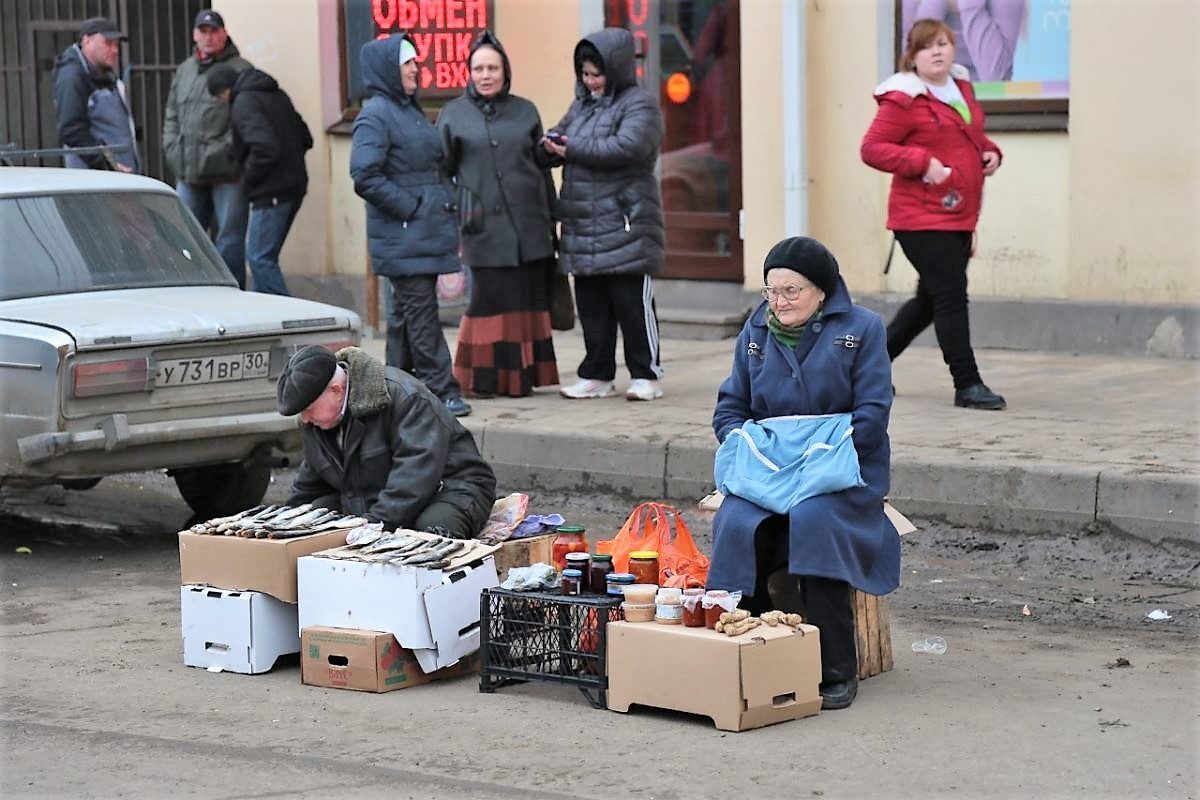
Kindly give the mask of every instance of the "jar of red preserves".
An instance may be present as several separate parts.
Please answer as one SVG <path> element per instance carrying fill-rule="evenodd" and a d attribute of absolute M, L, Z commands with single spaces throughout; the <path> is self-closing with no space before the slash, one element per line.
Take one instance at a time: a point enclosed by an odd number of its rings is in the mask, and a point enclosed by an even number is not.
<path fill-rule="evenodd" d="M 611 554 L 594 554 L 592 558 L 587 584 L 590 592 L 596 594 L 607 594 L 607 578 L 614 570 Z"/>
<path fill-rule="evenodd" d="M 730 609 L 723 607 L 729 601 L 730 593 L 725 590 L 708 590 L 702 600 L 705 619 L 705 627 L 714 630 L 721 614 Z"/>
<path fill-rule="evenodd" d="M 563 525 L 556 529 L 557 535 L 552 544 L 552 554 L 553 566 L 560 571 L 567 568 L 566 557 L 567 552 L 588 552 L 589 548 L 584 527 L 576 525 Z"/>
<path fill-rule="evenodd" d="M 683 590 L 682 596 L 683 614 L 683 625 L 687 627 L 705 627 L 705 614 L 702 605 L 702 599 L 705 592 L 703 588 L 689 588 Z"/>
<path fill-rule="evenodd" d="M 654 551 L 632 551 L 629 556 L 628 571 L 635 576 L 635 583 L 660 585 L 658 553 Z"/>

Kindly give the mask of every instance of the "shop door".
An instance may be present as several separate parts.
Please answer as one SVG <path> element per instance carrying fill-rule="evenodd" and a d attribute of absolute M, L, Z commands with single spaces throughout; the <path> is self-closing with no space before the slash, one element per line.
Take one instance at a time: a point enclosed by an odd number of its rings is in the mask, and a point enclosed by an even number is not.
<path fill-rule="evenodd" d="M 606 24 L 630 28 L 637 42 L 639 82 L 658 99 L 666 127 L 660 161 L 660 176 L 666 221 L 667 249 L 665 277 L 743 282 L 742 249 L 739 227 L 741 196 L 740 73 L 739 0 L 606 0 Z"/>

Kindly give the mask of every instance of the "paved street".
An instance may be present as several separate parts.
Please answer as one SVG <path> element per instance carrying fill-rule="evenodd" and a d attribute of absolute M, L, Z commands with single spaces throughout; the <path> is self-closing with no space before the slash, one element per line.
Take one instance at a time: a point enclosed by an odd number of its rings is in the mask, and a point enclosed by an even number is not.
<path fill-rule="evenodd" d="M 904 546 L 904 584 L 891 599 L 895 669 L 865 682 L 853 708 L 741 734 L 717 732 L 707 719 L 646 709 L 624 715 L 591 709 L 576 690 L 531 683 L 483 695 L 470 677 L 379 695 L 301 686 L 294 659 L 261 676 L 217 674 L 182 666 L 176 531 L 189 515 L 168 479 L 145 473 L 107 480 L 91 492 L 5 490 L 0 497 L 0 727 L 0 789 L 5 797 L 40 798 L 515 798 L 946 797 L 1188 798 L 1197 795 L 1199 592 L 1196 555 L 1103 533 L 1082 536 L 1008 535 L 926 521 Z M 581 492 L 566 494 L 528 486 L 539 510 L 558 509 L 598 537 L 614 530 L 630 507 L 626 500 Z M 909 642 L 939 634 L 950 644 L 944 656 L 913 655 Z M 705 515 L 686 512 L 702 547 L 711 542 Z M 1177 619 L 1153 624 L 1141 621 L 1147 610 L 1167 607 Z M 283 472 L 268 496 L 280 499 L 291 476 Z"/>

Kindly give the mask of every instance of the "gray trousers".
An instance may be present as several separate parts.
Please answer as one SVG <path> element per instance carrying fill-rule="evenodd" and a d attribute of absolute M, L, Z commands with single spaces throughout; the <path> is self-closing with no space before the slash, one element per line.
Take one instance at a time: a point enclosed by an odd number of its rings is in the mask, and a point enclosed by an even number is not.
<path fill-rule="evenodd" d="M 386 362 L 416 376 L 442 401 L 461 396 L 460 384 L 453 378 L 451 357 L 438 317 L 435 274 L 390 278 L 391 294 L 386 345 Z"/>

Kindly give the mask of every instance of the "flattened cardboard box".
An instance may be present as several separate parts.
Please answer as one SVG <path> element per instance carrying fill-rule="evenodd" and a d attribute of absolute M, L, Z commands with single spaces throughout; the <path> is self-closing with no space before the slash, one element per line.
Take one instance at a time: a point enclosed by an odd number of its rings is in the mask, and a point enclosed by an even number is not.
<path fill-rule="evenodd" d="M 807 624 L 795 630 L 787 626 L 761 626 L 734 638 L 706 629 L 643 623 L 617 622 L 608 624 L 608 709 L 626 713 L 632 704 L 677 710 L 711 717 L 718 729 L 732 731 L 746 730 L 817 714 L 822 706 L 819 691 L 821 672 L 819 629 Z"/>
<path fill-rule="evenodd" d="M 203 584 L 224 589 L 262 592 L 286 603 L 296 603 L 298 599 L 296 562 L 299 557 L 345 544 L 346 530 L 337 530 L 287 539 L 263 539 L 179 532 L 181 584 Z"/>
<path fill-rule="evenodd" d="M 302 683 L 314 686 L 381 693 L 415 686 L 446 678 L 475 673 L 479 670 L 478 652 L 467 656 L 454 665 L 428 673 L 422 670 L 412 650 L 401 647 L 392 634 L 383 632 L 352 630 L 317 626 L 303 629 L 301 636 L 301 665 Z"/>

